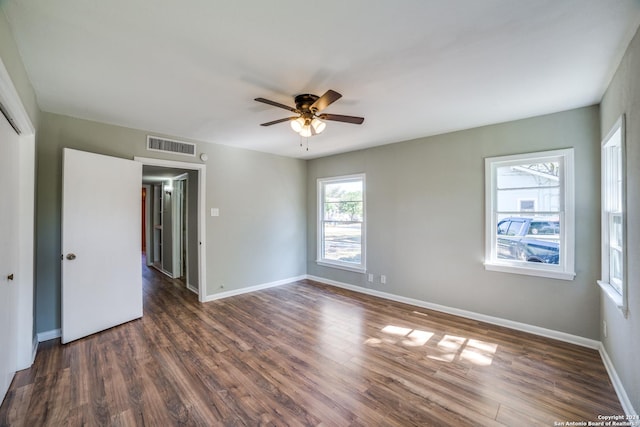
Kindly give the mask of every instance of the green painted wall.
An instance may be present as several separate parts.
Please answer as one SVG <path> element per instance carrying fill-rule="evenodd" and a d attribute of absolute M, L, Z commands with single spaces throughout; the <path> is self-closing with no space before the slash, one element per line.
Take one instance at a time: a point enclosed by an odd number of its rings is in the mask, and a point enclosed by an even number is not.
<path fill-rule="evenodd" d="M 309 161 L 307 182 L 308 244 L 307 270 L 309 274 L 402 296 L 594 339 L 598 339 L 599 292 L 595 285 L 599 272 L 599 181 L 599 108 L 593 106 L 585 108 L 383 146 Z M 576 199 L 576 277 L 573 282 L 489 271 L 483 267 L 485 222 L 484 157 L 575 147 Z M 315 263 L 317 207 L 315 182 L 318 178 L 351 174 L 366 172 L 367 234 L 367 269 L 377 277 L 373 284 L 366 281 L 366 275 L 320 266 Z M 379 275 L 386 275 L 387 282 L 384 286 L 379 280 Z"/>
<path fill-rule="evenodd" d="M 627 188 L 627 221 L 628 299 L 629 313 L 626 317 L 617 309 L 610 299 L 603 294 L 601 307 L 603 320 L 607 322 L 608 336 L 601 335 L 600 338 L 616 369 L 630 400 L 636 411 L 640 411 L 640 369 L 637 356 L 640 352 L 640 265 L 637 261 L 640 257 L 640 77 L 640 32 L 636 32 L 601 102 L 602 139 L 604 138 L 620 115 L 625 114 L 626 118 Z"/>
<path fill-rule="evenodd" d="M 220 208 L 220 217 L 206 217 L 207 295 L 299 276 L 305 273 L 306 208 L 305 203 L 306 166 L 304 161 L 220 145 L 196 142 L 198 153 L 208 153 L 206 180 L 206 213 L 213 207 Z M 38 333 L 60 328 L 60 281 L 61 151 L 65 147 L 125 158 L 138 156 L 159 158 L 180 161 L 189 161 L 183 156 L 150 152 L 145 149 L 147 132 L 47 113 L 43 113 L 40 128 L 40 136 L 37 146 L 38 159 L 36 232 L 37 272 L 36 304 Z"/>

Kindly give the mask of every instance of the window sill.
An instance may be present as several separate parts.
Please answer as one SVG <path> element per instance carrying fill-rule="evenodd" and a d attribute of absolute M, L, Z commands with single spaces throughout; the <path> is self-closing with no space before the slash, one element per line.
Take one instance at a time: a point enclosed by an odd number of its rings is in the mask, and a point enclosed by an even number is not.
<path fill-rule="evenodd" d="M 494 271 L 525 275 L 572 281 L 574 279 L 576 274 L 574 272 L 570 272 L 546 270 L 535 268 L 529 268 L 509 265 L 489 263 L 485 263 L 485 269 L 489 271 Z"/>
<path fill-rule="evenodd" d="M 366 269 L 362 267 L 356 266 L 351 266 L 337 263 L 327 262 L 329 261 L 316 260 L 317 265 L 328 267 L 350 271 L 364 274 L 366 271 Z"/>
<path fill-rule="evenodd" d="M 626 310 L 624 302 L 623 297 L 611 284 L 603 281 L 597 281 L 597 283 L 604 293 L 616 306 L 626 317 Z"/>

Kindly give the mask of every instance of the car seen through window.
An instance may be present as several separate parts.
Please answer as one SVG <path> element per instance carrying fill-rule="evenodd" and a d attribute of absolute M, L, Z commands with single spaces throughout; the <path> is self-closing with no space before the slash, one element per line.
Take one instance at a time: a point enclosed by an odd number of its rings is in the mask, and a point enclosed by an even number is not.
<path fill-rule="evenodd" d="M 497 254 L 499 259 L 504 259 L 528 262 L 552 264 L 559 264 L 560 234 L 560 220 L 544 218 L 543 219 L 522 217 L 508 217 L 499 221 L 497 225 Z"/>

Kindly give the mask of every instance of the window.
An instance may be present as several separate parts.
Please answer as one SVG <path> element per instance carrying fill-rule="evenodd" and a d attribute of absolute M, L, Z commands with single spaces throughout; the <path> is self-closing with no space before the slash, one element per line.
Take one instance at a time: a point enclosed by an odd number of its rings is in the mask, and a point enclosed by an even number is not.
<path fill-rule="evenodd" d="M 319 264 L 361 272 L 365 272 L 365 253 L 364 249 L 365 223 L 365 178 L 364 174 L 322 179 L 318 179 L 318 204 L 319 208 L 318 221 L 318 251 L 317 260 Z"/>
<path fill-rule="evenodd" d="M 485 159 L 486 199 L 486 230 L 485 269 L 490 270 L 570 280 L 574 279 L 574 211 L 573 148 L 553 151 L 489 158 Z"/>
<path fill-rule="evenodd" d="M 601 189 L 602 199 L 601 206 L 602 210 L 601 215 L 602 223 L 601 227 L 602 257 L 602 280 L 598 282 L 608 296 L 626 313 L 626 304 L 625 280 L 626 272 L 626 252 L 625 183 L 625 167 L 624 117 L 621 117 L 614 126 L 602 143 L 601 154 Z"/>

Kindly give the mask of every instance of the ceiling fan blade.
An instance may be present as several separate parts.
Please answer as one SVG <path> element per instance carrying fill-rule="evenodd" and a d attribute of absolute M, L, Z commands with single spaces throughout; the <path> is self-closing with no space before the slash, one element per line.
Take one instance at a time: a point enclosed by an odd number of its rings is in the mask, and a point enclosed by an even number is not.
<path fill-rule="evenodd" d="M 297 116 L 293 116 L 295 117 L 290 117 L 276 120 L 269 122 L 267 122 L 260 125 L 262 126 L 269 126 L 280 123 L 297 119 L 299 117 Z"/>
<path fill-rule="evenodd" d="M 343 96 L 339 93 L 333 90 L 329 90 L 319 98 L 312 104 L 310 108 L 312 111 L 319 112 L 323 110 L 331 104 Z"/>
<path fill-rule="evenodd" d="M 291 111 L 295 113 L 299 113 L 300 112 L 296 109 L 280 103 L 263 98 L 259 97 L 261 98 L 256 98 L 253 100 L 263 103 L 277 107 L 285 109 Z"/>
<path fill-rule="evenodd" d="M 345 115 L 327 114 L 326 113 L 318 116 L 321 120 L 326 120 L 343 122 L 355 124 L 362 124 L 364 120 L 364 117 L 349 116 Z"/>

